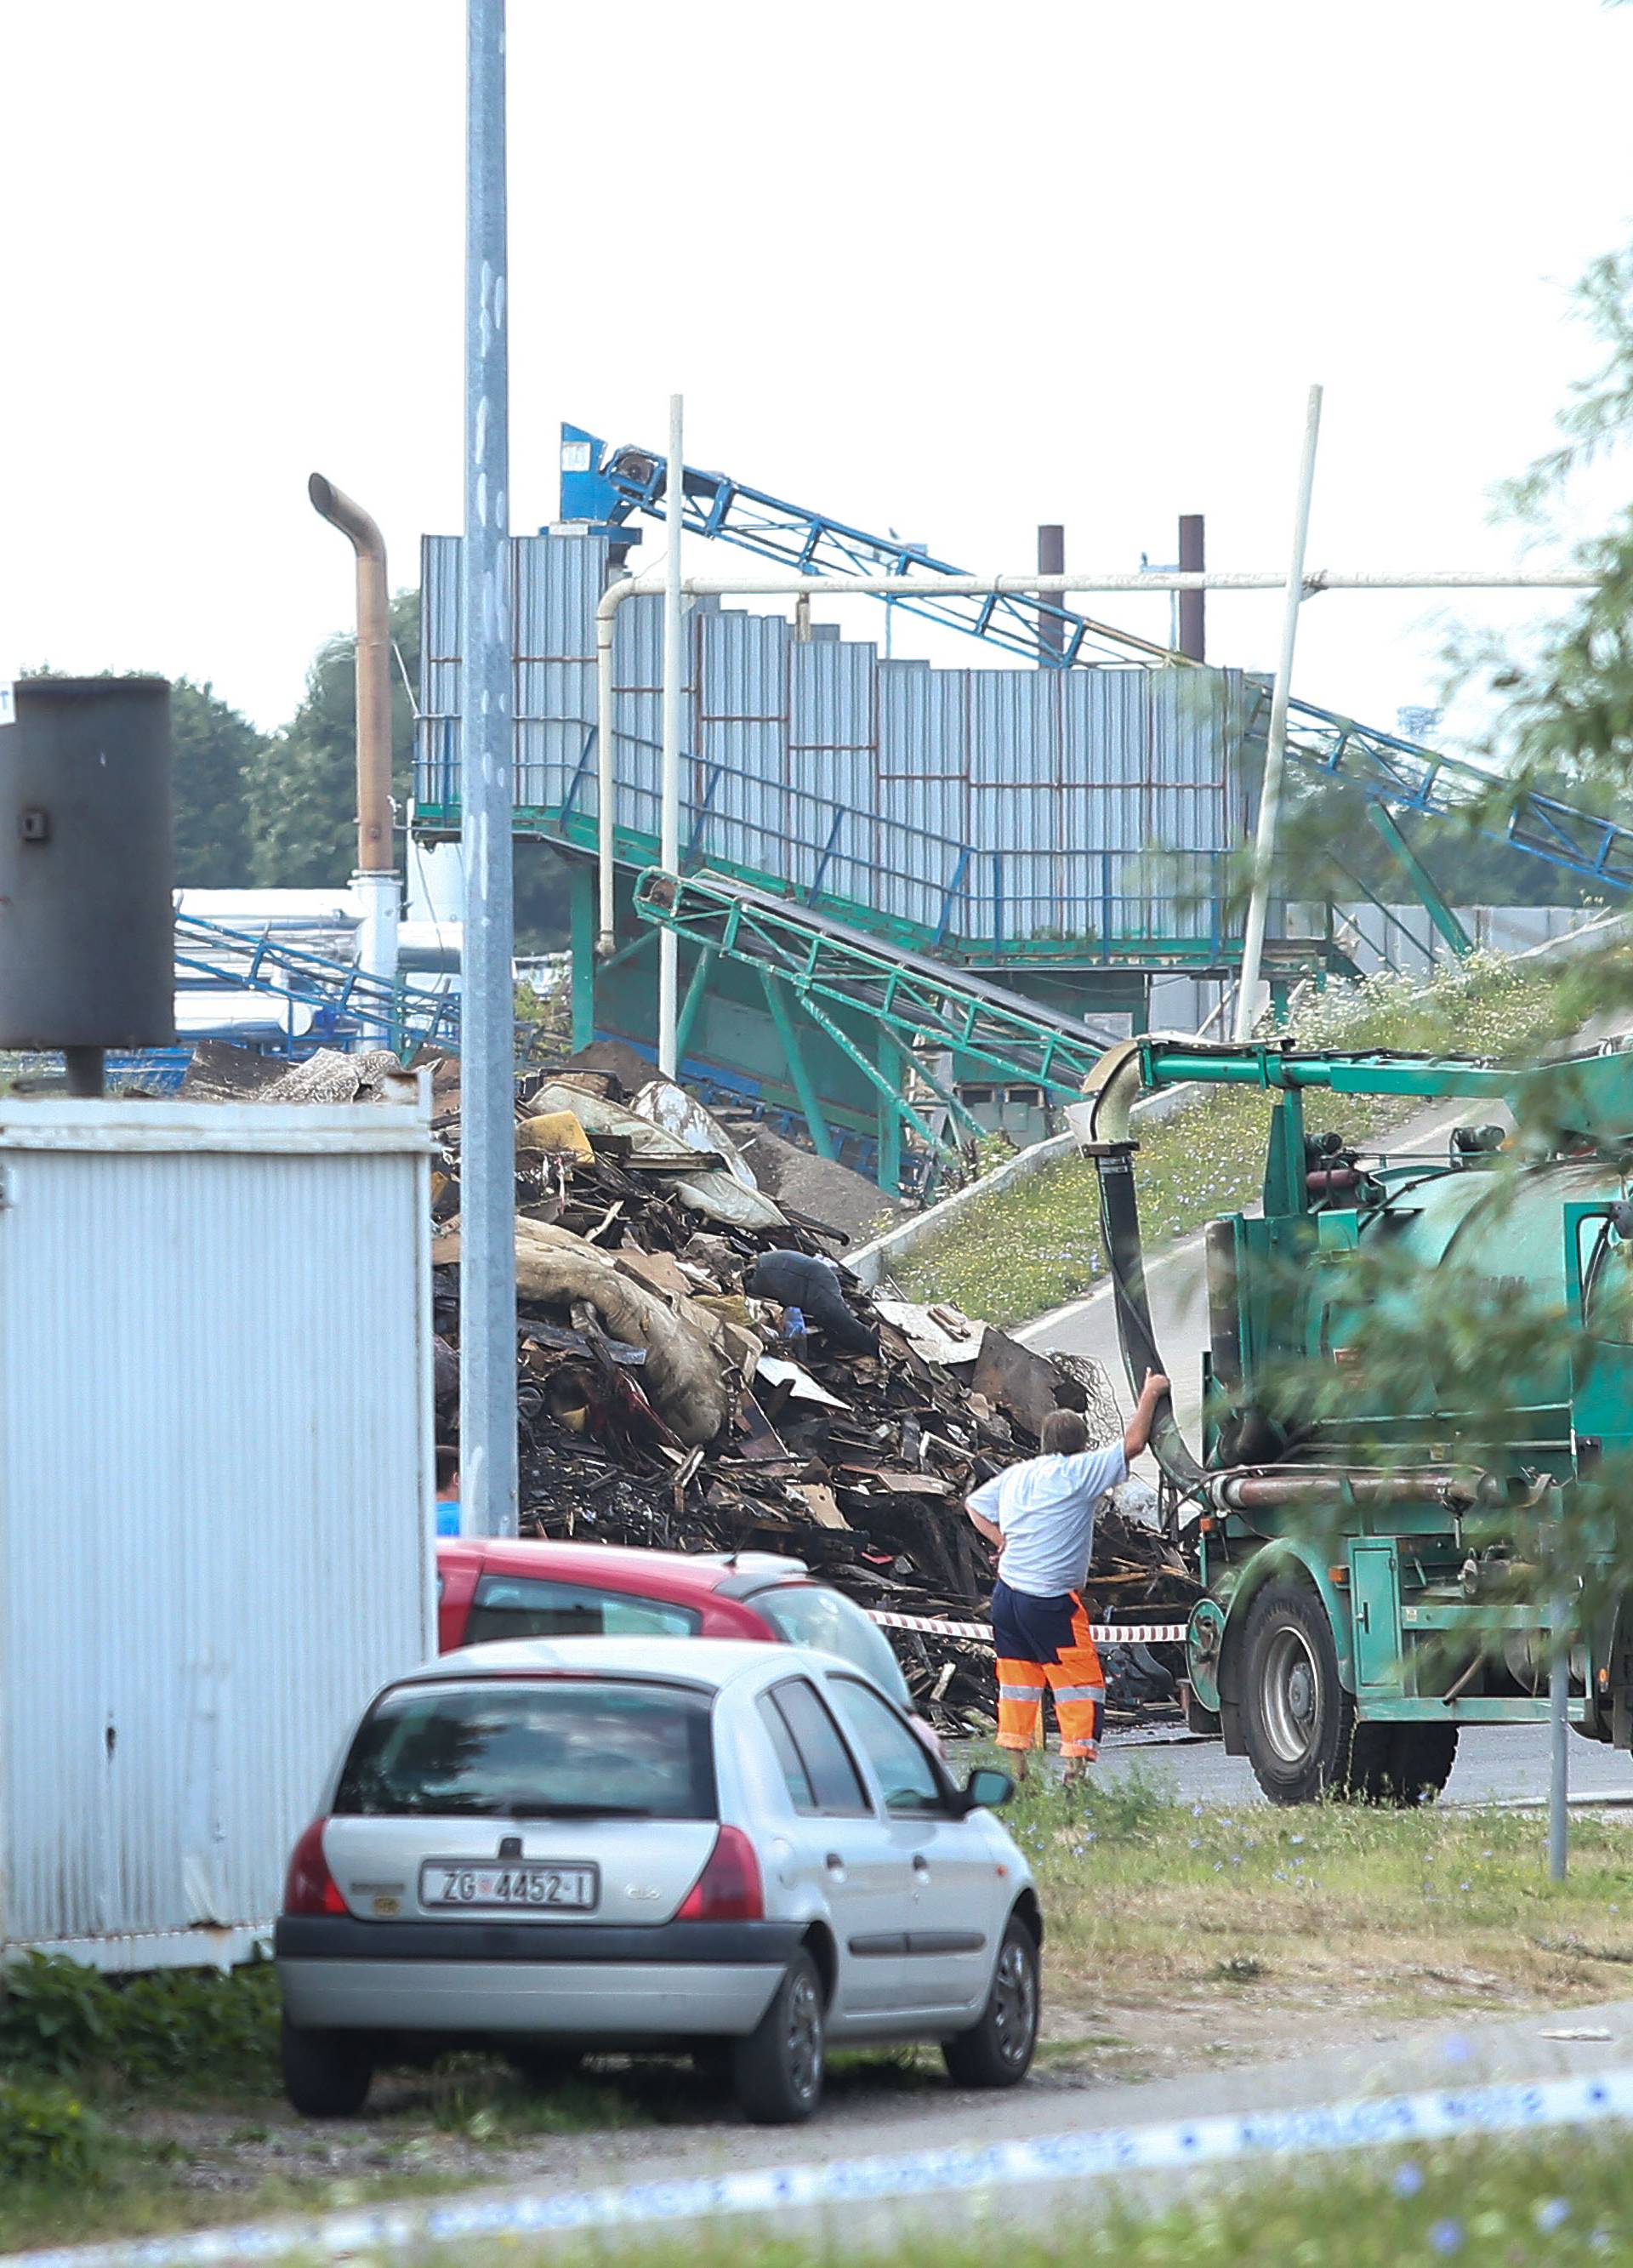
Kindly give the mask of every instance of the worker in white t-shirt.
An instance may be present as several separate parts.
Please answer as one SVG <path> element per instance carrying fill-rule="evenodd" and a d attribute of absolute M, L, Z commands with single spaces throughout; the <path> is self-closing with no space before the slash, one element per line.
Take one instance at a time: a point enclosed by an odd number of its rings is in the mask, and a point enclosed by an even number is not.
<path fill-rule="evenodd" d="M 984 1482 L 967 1498 L 967 1512 L 978 1530 L 1002 1550 L 991 1605 L 998 1690 L 997 1745 L 1015 1754 L 1018 1776 L 1026 1775 L 1027 1754 L 1037 1740 L 1046 1686 L 1052 1689 L 1068 1779 L 1096 1759 L 1104 1711 L 1104 1677 L 1080 1593 L 1089 1573 L 1096 1507 L 1106 1491 L 1127 1477 L 1129 1462 L 1147 1447 L 1157 1405 L 1170 1390 L 1168 1379 L 1154 1372 L 1147 1373 L 1136 1408 L 1120 1441 L 1091 1451 L 1082 1415 L 1062 1408 L 1048 1414 L 1041 1433 L 1041 1453 Z"/>

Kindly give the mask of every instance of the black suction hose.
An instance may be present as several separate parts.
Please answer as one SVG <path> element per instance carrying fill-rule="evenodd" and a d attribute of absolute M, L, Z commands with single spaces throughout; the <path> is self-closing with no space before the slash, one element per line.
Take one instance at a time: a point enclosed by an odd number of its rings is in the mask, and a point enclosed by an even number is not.
<path fill-rule="evenodd" d="M 1130 1388 L 1137 1397 L 1148 1370 L 1166 1374 L 1151 1319 L 1132 1162 L 1134 1145 L 1129 1138 L 1129 1110 L 1139 1088 L 1138 1043 L 1131 1041 L 1106 1052 L 1091 1074 L 1086 1086 L 1092 1100 L 1091 1153 L 1096 1167 L 1102 1236 L 1111 1274 L 1120 1341 Z M 1204 1481 L 1204 1472 L 1179 1429 L 1170 1396 L 1164 1396 L 1155 1412 L 1150 1446 L 1161 1470 L 1183 1495 Z"/>

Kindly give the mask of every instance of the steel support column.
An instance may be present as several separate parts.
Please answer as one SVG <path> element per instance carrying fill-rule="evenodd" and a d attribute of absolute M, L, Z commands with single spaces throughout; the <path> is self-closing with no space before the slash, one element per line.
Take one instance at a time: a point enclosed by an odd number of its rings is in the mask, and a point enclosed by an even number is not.
<path fill-rule="evenodd" d="M 1405 872 L 1411 885 L 1438 932 L 1457 956 L 1466 956 L 1474 950 L 1474 943 L 1456 914 L 1442 895 L 1391 812 L 1380 803 L 1368 801 L 1367 817 Z"/>
<path fill-rule="evenodd" d="M 572 1046 L 575 1052 L 592 1043 L 595 1031 L 594 998 L 597 914 L 594 870 L 583 860 L 569 861 L 570 886 L 570 996 Z"/>
<path fill-rule="evenodd" d="M 705 947 L 698 954 L 677 1019 L 675 1038 L 677 1071 L 685 1057 L 694 1023 L 704 996 L 715 956 L 712 949 Z"/>
<path fill-rule="evenodd" d="M 893 1035 L 881 1029 L 879 1038 L 880 1075 L 878 1079 L 878 1116 L 879 1184 L 889 1196 L 900 1196 L 901 1189 L 902 1142 L 902 1116 L 907 1107 L 898 1090 L 902 1075 L 902 1051 Z"/>
<path fill-rule="evenodd" d="M 768 969 L 759 972 L 767 1005 L 784 1050 L 788 1071 L 817 1154 L 832 1161 L 837 1153 L 815 1086 L 803 1053 L 796 1025 L 781 983 Z"/>

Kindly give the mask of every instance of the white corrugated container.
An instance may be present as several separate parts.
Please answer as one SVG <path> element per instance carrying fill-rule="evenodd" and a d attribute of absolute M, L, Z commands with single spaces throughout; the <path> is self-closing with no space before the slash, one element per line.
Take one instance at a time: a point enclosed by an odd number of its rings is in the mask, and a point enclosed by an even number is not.
<path fill-rule="evenodd" d="M 33 1946 L 116 1970 L 243 1958 L 276 1911 L 283 1867 L 350 1718 L 377 1685 L 433 1652 L 429 1133 L 424 1103 L 325 1107 L 0 1099 L 0 1953 Z"/>

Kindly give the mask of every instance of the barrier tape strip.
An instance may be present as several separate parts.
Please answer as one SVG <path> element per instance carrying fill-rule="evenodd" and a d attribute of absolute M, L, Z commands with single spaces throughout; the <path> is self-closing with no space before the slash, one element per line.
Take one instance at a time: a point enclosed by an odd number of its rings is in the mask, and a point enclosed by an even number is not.
<path fill-rule="evenodd" d="M 216 2228 L 194 2233 L 7 2254 L 5 2268 L 230 2268 L 228 2264 L 405 2252 L 411 2249 L 611 2228 L 663 2227 L 704 2218 L 970 2192 L 1239 2161 L 1510 2133 L 1633 2117 L 1633 2067 L 1595 2074 L 1350 2101 L 1313 2108 L 1082 2131 L 828 2163 L 793 2165 L 561 2193 L 534 2189 L 343 2211 L 320 2217 Z"/>
<path fill-rule="evenodd" d="M 989 1624 L 905 1615 L 877 1609 L 869 1611 L 871 1619 L 884 1628 L 915 1631 L 979 1641 L 990 1647 L 993 1640 Z M 1097 1645 L 1183 1643 L 1188 1625 L 1183 1623 L 1091 1625 L 1091 1635 Z"/>

